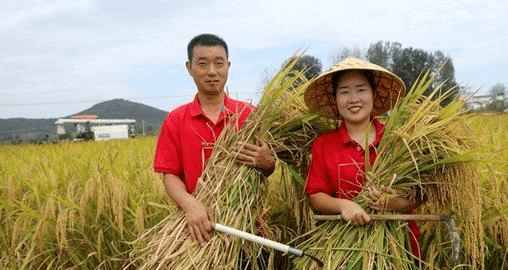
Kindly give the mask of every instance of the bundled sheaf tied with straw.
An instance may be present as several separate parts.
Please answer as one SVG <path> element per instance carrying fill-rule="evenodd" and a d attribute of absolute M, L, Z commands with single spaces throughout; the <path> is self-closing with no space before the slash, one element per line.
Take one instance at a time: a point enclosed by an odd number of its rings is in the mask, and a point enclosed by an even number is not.
<path fill-rule="evenodd" d="M 420 198 L 426 203 L 417 211 L 427 214 L 452 214 L 456 216 L 463 247 L 460 263 L 468 264 L 475 268 L 482 268 L 484 255 L 483 236 L 481 221 L 480 187 L 478 170 L 475 165 L 474 145 L 475 139 L 466 123 L 463 108 L 464 99 L 458 96 L 444 107 L 440 106 L 441 101 L 451 94 L 451 90 L 439 96 L 443 89 L 438 85 L 428 98 L 422 95 L 432 85 L 435 75 L 429 78 L 429 72 L 426 72 L 392 110 L 386 122 L 385 134 L 377 150 L 378 155 L 371 169 L 367 166 L 364 187 L 373 186 L 378 188 L 389 187 L 398 194 L 384 193 L 380 200 L 396 195 L 408 198 Z M 370 225 L 356 227 L 341 221 L 328 221 L 320 224 L 313 230 L 302 237 L 305 241 L 299 246 L 311 254 L 322 258 L 326 269 L 430 269 L 441 267 L 451 267 L 455 264 L 450 259 L 449 235 L 444 224 L 439 222 L 431 225 L 422 222 L 423 229 L 443 232 L 423 245 L 421 266 L 414 258 L 409 243 L 409 231 L 406 221 L 373 221 Z M 365 187 L 355 199 L 364 209 L 368 209 L 367 189 Z M 299 269 L 311 269 L 316 266 L 309 260 L 302 258 L 295 261 Z M 446 261 L 437 261 L 437 251 L 447 255 Z"/>
<path fill-rule="evenodd" d="M 292 73 L 291 70 L 299 57 L 292 57 L 293 61 L 281 69 L 266 86 L 258 105 L 237 133 L 232 125 L 227 125 L 215 144 L 213 152 L 199 181 L 194 196 L 210 208 L 216 214 L 216 222 L 241 230 L 263 236 L 277 241 L 278 237 L 271 229 L 268 223 L 266 200 L 266 179 L 256 169 L 236 163 L 233 155 L 238 143 L 245 142 L 255 143 L 260 137 L 265 140 L 281 164 L 299 165 L 305 163 L 306 154 L 301 152 L 317 135 L 316 127 L 328 128 L 326 124 L 314 116 L 308 116 L 303 103 L 303 91 L 307 82 L 302 72 Z M 183 211 L 177 209 L 138 240 L 136 249 L 133 253 L 133 265 L 138 265 L 137 269 L 238 269 L 240 255 L 251 261 L 252 269 L 258 269 L 256 261 L 261 255 L 261 248 L 258 244 L 247 242 L 225 234 L 216 233 L 204 248 L 190 238 Z M 272 252 L 269 261 L 269 268 L 273 269 L 274 257 Z M 305 220 L 298 219 L 299 224 L 308 223 L 309 219 Z M 296 203 L 301 209 L 305 205 Z M 228 123 L 235 123 L 234 119 Z"/>

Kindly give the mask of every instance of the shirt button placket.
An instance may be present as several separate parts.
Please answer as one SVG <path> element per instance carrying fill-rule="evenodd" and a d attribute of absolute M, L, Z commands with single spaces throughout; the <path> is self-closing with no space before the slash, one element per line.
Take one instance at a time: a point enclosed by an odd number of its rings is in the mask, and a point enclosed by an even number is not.
<path fill-rule="evenodd" d="M 358 144 L 357 143 L 356 148 L 357 152 L 360 154 L 359 157 L 362 163 L 363 161 L 364 163 L 365 155 L 364 157 L 365 153 L 365 152 L 362 147 Z"/>

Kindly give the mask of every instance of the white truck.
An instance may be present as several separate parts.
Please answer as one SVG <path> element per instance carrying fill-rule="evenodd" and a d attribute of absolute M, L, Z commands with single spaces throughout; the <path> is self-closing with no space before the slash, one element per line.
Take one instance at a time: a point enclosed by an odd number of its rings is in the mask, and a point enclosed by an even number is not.
<path fill-rule="evenodd" d="M 83 119 L 76 118 L 72 119 L 58 119 L 55 123 L 57 131 L 56 133 L 62 138 L 67 138 L 75 140 L 88 140 L 92 139 L 98 141 L 114 139 L 125 139 L 135 136 L 134 127 L 136 120 L 132 119 Z M 73 126 L 70 131 L 67 132 L 65 126 Z"/>
<path fill-rule="evenodd" d="M 121 125 L 117 125 L 97 126 L 93 126 L 92 125 L 91 130 L 93 133 L 94 140 L 99 141 L 103 140 L 116 139 L 126 139 L 129 137 L 128 130 L 128 125 L 124 124 Z"/>

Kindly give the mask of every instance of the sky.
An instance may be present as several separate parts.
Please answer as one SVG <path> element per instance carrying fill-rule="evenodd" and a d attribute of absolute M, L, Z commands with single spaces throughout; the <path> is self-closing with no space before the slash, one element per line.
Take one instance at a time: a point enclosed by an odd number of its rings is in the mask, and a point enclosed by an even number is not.
<path fill-rule="evenodd" d="M 324 69 L 332 65 L 332 58 L 343 48 L 367 49 L 369 45 L 379 41 L 400 42 L 403 48 L 410 47 L 431 52 L 440 50 L 453 60 L 456 81 L 480 95 L 486 95 L 493 85 L 501 83 L 508 87 L 508 0 L 458 1 L 451 0 L 401 1 L 347 1 L 299 0 L 217 1 L 109 0 L 18 0 L 0 2 L 0 118 L 55 118 L 64 117 L 86 109 L 97 103 L 119 98 L 141 103 L 167 111 L 192 100 L 197 90 L 185 67 L 187 42 L 200 33 L 211 33 L 220 36 L 228 42 L 231 65 L 227 87 L 230 97 L 255 103 L 259 99 L 264 81 L 277 71 L 288 57 L 300 49 L 321 60 Z"/>

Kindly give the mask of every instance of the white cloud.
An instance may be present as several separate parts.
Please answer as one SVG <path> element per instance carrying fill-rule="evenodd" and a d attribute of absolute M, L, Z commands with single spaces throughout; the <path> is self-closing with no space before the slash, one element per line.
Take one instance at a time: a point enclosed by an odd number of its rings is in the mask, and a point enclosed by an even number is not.
<path fill-rule="evenodd" d="M 507 2 L 501 0 L 479 1 L 353 1 L 345 2 L 317 0 L 313 1 L 191 1 L 58 1 L 26 0 L 0 3 L 0 105 L 64 101 L 99 100 L 123 98 L 188 95 L 190 98 L 160 99 L 145 100 L 147 104 L 166 109 L 190 99 L 195 87 L 184 69 L 187 42 L 195 35 L 205 32 L 215 33 L 225 38 L 229 45 L 233 64 L 230 76 L 230 88 L 240 93 L 250 93 L 258 89 L 264 71 L 277 69 L 288 56 L 300 47 L 307 48 L 309 53 L 319 57 L 325 66 L 330 64 L 328 56 L 342 46 L 366 48 L 370 44 L 380 40 L 401 42 L 404 47 L 420 48 L 430 51 L 441 50 L 453 58 L 458 81 L 470 81 L 471 85 L 487 88 L 498 82 L 508 84 L 506 67 L 508 34 Z M 0 118 L 13 117 L 59 117 L 87 108 L 91 104 L 84 102 L 68 106 L 59 105 L 35 106 L 0 106 Z"/>

